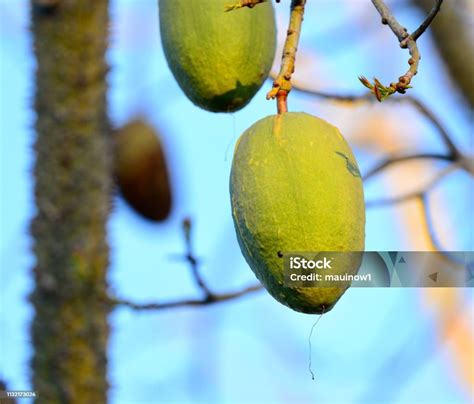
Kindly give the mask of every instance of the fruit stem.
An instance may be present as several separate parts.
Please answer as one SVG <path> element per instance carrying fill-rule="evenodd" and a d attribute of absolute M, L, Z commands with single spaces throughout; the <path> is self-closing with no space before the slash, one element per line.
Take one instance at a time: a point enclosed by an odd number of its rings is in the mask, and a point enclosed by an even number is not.
<path fill-rule="evenodd" d="M 283 50 L 280 71 L 274 81 L 272 90 L 267 93 L 267 99 L 277 99 L 277 107 L 278 113 L 287 112 L 287 97 L 292 88 L 291 81 L 291 77 L 295 69 L 295 62 L 297 49 L 300 36 L 303 19 L 306 0 L 292 0 L 290 8 L 290 19 L 286 39 Z"/>
<path fill-rule="evenodd" d="M 283 113 L 288 112 L 288 108 L 287 103 L 288 92 L 283 90 L 280 90 L 277 95 L 276 97 L 277 103 L 277 110 L 278 114 L 282 114 Z"/>

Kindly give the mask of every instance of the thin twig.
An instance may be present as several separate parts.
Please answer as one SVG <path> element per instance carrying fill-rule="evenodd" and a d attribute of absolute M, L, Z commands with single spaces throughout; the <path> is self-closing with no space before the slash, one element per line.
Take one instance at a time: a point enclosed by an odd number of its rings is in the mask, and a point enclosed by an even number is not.
<path fill-rule="evenodd" d="M 186 249 L 186 253 L 185 258 L 188 263 L 193 277 L 196 284 L 204 293 L 207 298 L 212 297 L 213 294 L 207 286 L 204 281 L 199 271 L 198 265 L 198 260 L 195 256 L 193 250 L 192 239 L 191 235 L 192 227 L 191 221 L 188 217 L 183 220 L 183 230 L 185 242 Z"/>
<path fill-rule="evenodd" d="M 227 12 L 246 7 L 248 8 L 252 8 L 259 4 L 266 2 L 268 0 L 240 0 L 239 2 L 232 4 L 226 5 L 225 7 L 225 11 Z"/>
<path fill-rule="evenodd" d="M 416 191 L 397 197 L 366 202 L 366 208 L 382 207 L 390 205 L 394 205 L 412 200 L 417 201 L 421 204 L 423 224 L 426 229 L 432 248 L 440 253 L 447 259 L 455 263 L 459 263 L 459 259 L 453 254 L 445 250 L 436 236 L 436 232 L 433 221 L 432 222 L 429 206 L 429 197 L 430 191 L 434 189 L 441 181 L 445 177 L 459 168 L 459 164 L 453 163 L 440 172 L 424 189 Z"/>
<path fill-rule="evenodd" d="M 115 298 L 110 298 L 109 301 L 112 305 L 129 307 L 134 310 L 159 310 L 191 306 L 189 307 L 199 306 L 203 306 L 228 301 L 238 298 L 250 293 L 258 291 L 262 289 L 262 284 L 247 287 L 241 290 L 233 292 L 220 294 L 214 294 L 211 296 L 200 299 L 186 299 L 160 303 L 156 302 L 147 303 L 139 304 L 141 303 L 136 303 L 126 300 Z"/>
<path fill-rule="evenodd" d="M 379 163 L 365 174 L 363 178 L 364 180 L 368 180 L 368 179 L 392 165 L 403 162 L 411 160 L 424 159 L 434 159 L 454 162 L 454 156 L 437 153 L 418 153 L 420 154 L 415 154 L 394 156 L 390 156 L 385 160 Z"/>
<path fill-rule="evenodd" d="M 410 84 L 413 77 L 417 74 L 419 64 L 421 57 L 416 41 L 426 30 L 433 20 L 439 11 L 443 0 L 436 0 L 433 8 L 427 17 L 415 31 L 411 34 L 408 33 L 407 29 L 400 24 L 383 0 L 372 0 L 373 4 L 381 16 L 382 24 L 388 25 L 397 38 L 402 49 L 408 49 L 410 56 L 408 61 L 409 67 L 408 71 L 397 79 L 398 81 L 386 86 L 381 83 L 375 77 L 373 84 L 363 76 L 358 77 L 362 84 L 371 90 L 378 101 L 382 101 L 396 92 L 404 94 L 407 89 L 411 88 Z"/>
<path fill-rule="evenodd" d="M 296 54 L 300 36 L 303 19 L 306 0 L 292 0 L 291 5 L 289 26 L 287 31 L 287 35 L 282 54 L 282 60 L 279 74 L 274 81 L 272 89 L 267 94 L 267 99 L 273 99 L 277 98 L 277 109 L 279 114 L 287 111 L 287 97 L 292 88 L 291 79 L 295 69 L 295 64 Z"/>
<path fill-rule="evenodd" d="M 263 289 L 261 284 L 250 286 L 237 291 L 225 293 L 214 293 L 210 290 L 199 271 L 199 262 L 194 254 L 192 242 L 192 224 L 191 219 L 187 218 L 183 220 L 183 229 L 186 251 L 184 258 L 189 265 L 190 270 L 197 287 L 203 293 L 203 297 L 198 299 L 185 299 L 166 302 L 134 303 L 128 300 L 112 297 L 107 297 L 107 302 L 113 306 L 124 306 L 136 310 L 159 310 L 182 307 L 189 306 L 200 306 L 223 302 L 235 299 L 245 295 Z"/>
<path fill-rule="evenodd" d="M 425 117 L 436 129 L 441 139 L 448 149 L 449 155 L 454 157 L 454 160 L 458 161 L 461 167 L 474 175 L 473 169 L 469 163 L 472 160 L 468 157 L 464 156 L 454 143 L 451 136 L 445 128 L 437 116 L 421 101 L 413 96 L 408 95 L 401 97 L 391 97 L 386 100 L 390 102 L 401 103 L 405 103 L 409 104 Z M 356 94 L 343 94 L 326 92 L 308 88 L 304 83 L 293 81 L 293 89 L 301 93 L 337 102 L 371 102 L 376 101 L 370 95 L 370 93 Z"/>
<path fill-rule="evenodd" d="M 366 202 L 366 208 L 372 208 L 381 207 L 405 202 L 411 200 L 417 199 L 421 201 L 423 205 L 423 212 L 425 224 L 432 244 L 435 249 L 449 259 L 456 263 L 456 259 L 447 252 L 443 250 L 441 245 L 437 239 L 434 227 L 430 217 L 429 209 L 428 205 L 429 191 L 441 181 L 444 177 L 457 168 L 463 169 L 474 177 L 474 159 L 472 156 L 464 155 L 454 143 L 450 134 L 444 127 L 439 119 L 426 105 L 416 98 L 412 96 L 404 96 L 402 97 L 391 97 L 387 101 L 407 103 L 415 109 L 433 125 L 448 150 L 447 154 L 424 153 L 402 156 L 392 156 L 383 161 L 366 173 L 363 180 L 366 180 L 390 166 L 400 162 L 415 159 L 433 158 L 453 162 L 447 167 L 441 171 L 425 189 L 420 190 L 396 197 Z M 352 103 L 363 102 L 373 102 L 374 98 L 368 93 L 358 95 L 348 94 L 333 93 L 309 89 L 304 83 L 300 83 L 293 81 L 293 89 L 304 94 L 337 102 L 348 102 Z"/>
<path fill-rule="evenodd" d="M 440 10 L 443 0 L 436 0 L 434 5 L 432 9 L 426 18 L 423 22 L 411 35 L 412 38 L 416 41 L 426 30 L 430 25 Z"/>
<path fill-rule="evenodd" d="M 423 216 L 423 221 L 432 246 L 434 250 L 442 254 L 444 257 L 453 262 L 462 265 L 466 264 L 461 260 L 456 255 L 451 252 L 446 250 L 442 245 L 440 241 L 436 236 L 436 231 L 435 226 L 432 220 L 429 206 L 430 202 L 428 193 L 423 193 L 425 194 L 420 195 L 419 200 L 422 206 Z"/>
<path fill-rule="evenodd" d="M 366 207 L 369 208 L 383 207 L 389 205 L 393 205 L 401 203 L 406 202 L 415 198 L 419 198 L 426 194 L 438 185 L 441 180 L 449 174 L 459 168 L 459 164 L 453 163 L 447 167 L 442 170 L 422 189 L 408 193 L 403 195 L 390 198 L 379 199 L 371 201 L 366 201 Z"/>
<path fill-rule="evenodd" d="M 431 245 L 435 250 L 440 251 L 443 249 L 434 235 L 435 230 L 434 229 L 433 224 L 430 218 L 429 208 L 428 203 L 428 196 L 426 193 L 422 193 L 422 194 L 418 196 L 419 203 L 421 204 L 421 208 L 423 212 L 423 223 L 429 236 L 430 241 Z"/>
<path fill-rule="evenodd" d="M 462 154 L 453 141 L 451 136 L 442 124 L 437 116 L 423 103 L 418 99 L 412 96 L 407 96 L 403 97 L 397 97 L 389 99 L 394 102 L 406 102 L 410 104 L 417 110 L 426 118 L 430 121 L 433 126 L 437 129 L 438 133 L 450 152 L 456 159 L 460 158 Z"/>

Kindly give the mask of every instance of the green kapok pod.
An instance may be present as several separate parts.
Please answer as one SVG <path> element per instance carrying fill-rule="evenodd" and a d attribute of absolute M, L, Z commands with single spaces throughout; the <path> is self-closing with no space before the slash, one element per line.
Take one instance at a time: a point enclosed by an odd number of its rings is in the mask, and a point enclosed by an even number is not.
<path fill-rule="evenodd" d="M 257 277 L 276 300 L 299 312 L 319 314 L 330 310 L 349 286 L 339 287 L 316 287 L 289 287 L 284 281 L 284 271 L 280 252 L 363 251 L 365 235 L 365 209 L 362 182 L 356 161 L 350 147 L 337 128 L 323 120 L 305 113 L 284 113 L 279 115 L 269 116 L 255 123 L 239 138 L 234 154 L 230 182 L 232 213 L 238 241 L 245 259 Z M 343 254 L 344 258 L 339 260 L 333 273 L 357 273 L 361 263 L 361 254 Z"/>
<path fill-rule="evenodd" d="M 234 0 L 159 0 L 160 33 L 164 51 L 169 67 L 182 90 L 193 103 L 206 110 L 214 112 L 232 112 L 240 109 L 247 105 L 268 76 L 274 57 L 276 45 L 276 26 L 273 6 L 270 1 L 258 5 L 251 9 L 246 7 L 228 12 L 224 9 Z"/>

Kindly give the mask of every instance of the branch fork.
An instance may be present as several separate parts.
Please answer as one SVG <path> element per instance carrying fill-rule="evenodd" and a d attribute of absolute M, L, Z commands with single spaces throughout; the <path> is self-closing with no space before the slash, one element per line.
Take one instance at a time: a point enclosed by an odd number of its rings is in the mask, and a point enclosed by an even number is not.
<path fill-rule="evenodd" d="M 397 38 L 402 49 L 408 49 L 410 56 L 408 61 L 409 67 L 406 73 L 399 77 L 397 82 L 393 82 L 388 86 L 383 85 L 375 77 L 373 84 L 363 76 L 358 77 L 361 83 L 371 91 L 375 95 L 376 99 L 380 102 L 397 92 L 403 94 L 412 87 L 410 84 L 412 79 L 417 73 L 419 64 L 421 57 L 416 41 L 426 30 L 432 22 L 440 10 L 443 0 L 436 0 L 433 8 L 427 17 L 413 33 L 409 34 L 406 28 L 401 25 L 394 16 L 389 8 L 385 4 L 383 0 L 371 0 L 380 15 L 382 24 L 389 26 Z"/>
<path fill-rule="evenodd" d="M 139 311 L 154 311 L 175 308 L 184 307 L 203 306 L 236 299 L 247 294 L 261 290 L 263 285 L 257 284 L 233 292 L 221 293 L 214 293 L 207 285 L 200 272 L 199 261 L 193 252 L 192 237 L 192 223 L 189 218 L 185 218 L 182 223 L 182 228 L 185 242 L 186 250 L 185 254 L 179 258 L 184 258 L 189 265 L 190 271 L 196 285 L 202 293 L 202 298 L 192 299 L 186 299 L 163 302 L 137 303 L 128 300 L 107 296 L 106 301 L 112 306 L 124 306 Z"/>
<path fill-rule="evenodd" d="M 287 102 L 288 95 L 292 88 L 291 79 L 295 69 L 296 54 L 299 41 L 305 8 L 306 0 L 292 0 L 290 8 L 290 19 L 283 51 L 281 65 L 279 73 L 275 79 L 272 88 L 267 94 L 266 99 L 277 99 L 277 110 L 279 114 L 283 113 L 288 111 Z"/>

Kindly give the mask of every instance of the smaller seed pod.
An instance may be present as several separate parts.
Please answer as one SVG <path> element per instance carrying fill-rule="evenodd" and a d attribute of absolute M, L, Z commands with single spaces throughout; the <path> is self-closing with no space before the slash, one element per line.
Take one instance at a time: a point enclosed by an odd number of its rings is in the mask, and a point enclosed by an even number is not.
<path fill-rule="evenodd" d="M 169 216 L 172 205 L 172 195 L 165 156 L 162 146 L 157 133 L 149 124 L 140 119 L 135 119 L 118 130 L 114 139 L 114 167 L 115 179 L 122 196 L 133 209 L 143 217 L 152 221 L 163 221 Z"/>

